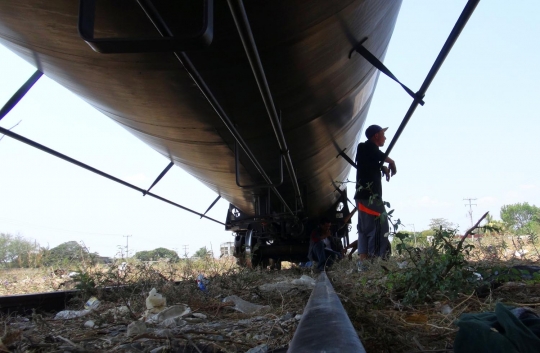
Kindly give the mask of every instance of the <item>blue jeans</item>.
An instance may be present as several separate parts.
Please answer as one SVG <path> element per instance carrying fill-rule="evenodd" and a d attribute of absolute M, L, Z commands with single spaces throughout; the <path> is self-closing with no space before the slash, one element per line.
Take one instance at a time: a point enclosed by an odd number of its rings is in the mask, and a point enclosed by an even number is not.
<path fill-rule="evenodd" d="M 390 244 L 388 239 L 389 229 L 388 219 L 383 215 L 377 216 L 366 213 L 359 210 L 358 215 L 358 232 L 359 236 L 358 243 L 358 254 L 366 254 L 370 257 L 379 257 L 386 259 L 390 252 Z M 385 208 L 380 200 L 375 200 L 371 203 L 367 200 L 361 199 L 356 201 L 362 204 L 368 208 L 379 213 L 385 212 Z"/>
<path fill-rule="evenodd" d="M 318 241 L 320 242 L 313 243 L 311 252 L 312 250 L 313 259 L 317 261 L 318 263 L 317 269 L 320 271 L 324 270 L 325 266 L 330 266 L 334 263 L 331 257 L 325 250 L 325 245 L 323 241 Z"/>

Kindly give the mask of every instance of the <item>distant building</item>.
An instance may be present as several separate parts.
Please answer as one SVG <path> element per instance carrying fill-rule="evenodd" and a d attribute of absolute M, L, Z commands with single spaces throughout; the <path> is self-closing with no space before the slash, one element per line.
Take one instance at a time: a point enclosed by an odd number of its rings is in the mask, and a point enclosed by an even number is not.
<path fill-rule="evenodd" d="M 234 252 L 234 242 L 227 242 L 225 243 L 221 243 L 220 246 L 220 257 L 233 256 Z"/>

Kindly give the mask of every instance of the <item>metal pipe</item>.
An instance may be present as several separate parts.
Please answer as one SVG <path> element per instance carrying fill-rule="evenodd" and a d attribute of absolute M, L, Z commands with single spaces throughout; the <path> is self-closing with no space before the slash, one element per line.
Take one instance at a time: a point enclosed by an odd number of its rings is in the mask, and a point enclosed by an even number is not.
<path fill-rule="evenodd" d="M 279 147 L 285 159 L 285 163 L 289 172 L 295 193 L 301 209 L 303 208 L 303 204 L 299 186 L 296 174 L 281 125 L 273 100 L 272 96 L 256 46 L 242 0 L 228 0 L 229 6 L 253 72 L 263 100 L 273 129 L 276 136 Z"/>
<path fill-rule="evenodd" d="M 237 130 L 234 125 L 221 106 L 187 55 L 183 52 L 175 52 L 174 54 L 181 63 L 210 104 L 236 141 L 244 151 L 259 173 L 260 173 L 267 184 L 272 184 L 271 180 L 262 167 Z M 150 1 L 146 0 L 138 0 L 138 2 L 161 36 L 172 36 L 173 34 L 161 17 Z M 275 186 L 271 188 L 272 190 L 290 214 L 295 215 Z"/>
<path fill-rule="evenodd" d="M 416 96 L 423 97 L 444 62 L 446 58 L 468 21 L 474 11 L 480 0 L 469 0 L 457 21 L 453 29 L 447 39 L 431 69 L 425 79 L 419 91 L 418 91 Z M 385 159 L 389 155 L 400 136 L 416 109 L 419 103 L 419 101 L 415 99 L 411 105 L 399 127 L 384 155 L 381 165 L 383 164 Z"/>
<path fill-rule="evenodd" d="M 41 71 L 37 70 L 12 96 L 5 104 L 0 111 L 0 120 L 6 116 L 18 103 L 26 94 L 33 86 L 39 79 L 43 74 Z"/>
<path fill-rule="evenodd" d="M 317 352 L 364 353 L 366 352 L 354 328 L 330 282 L 326 274 L 323 272 L 319 275 L 314 289 L 305 308 L 300 322 L 289 346 L 288 352 L 306 352 L 304 353 Z M 320 331 L 322 326 L 324 326 L 324 330 Z"/>
<path fill-rule="evenodd" d="M 241 188 L 247 188 L 245 189 L 252 188 L 267 188 L 276 187 L 280 186 L 283 182 L 283 156 L 279 156 L 280 164 L 280 181 L 277 183 L 268 184 L 248 185 L 241 185 L 240 183 L 239 158 L 238 143 L 235 143 L 235 167 L 236 185 Z"/>
<path fill-rule="evenodd" d="M 148 192 L 145 190 L 115 177 L 90 166 L 65 155 L 29 139 L 1 127 L 0 128 L 0 134 L 3 134 L 45 152 L 90 171 L 108 179 L 112 180 L 123 185 L 147 195 L 180 208 L 191 213 L 195 214 L 222 225 L 226 225 L 224 223 L 204 215 L 174 202 L 152 193 Z"/>

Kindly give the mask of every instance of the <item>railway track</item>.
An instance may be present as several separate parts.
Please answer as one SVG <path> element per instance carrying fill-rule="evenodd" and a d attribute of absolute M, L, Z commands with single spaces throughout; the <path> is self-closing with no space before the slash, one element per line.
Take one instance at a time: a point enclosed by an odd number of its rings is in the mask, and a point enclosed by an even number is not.
<path fill-rule="evenodd" d="M 303 313 L 287 352 L 366 352 L 347 314 L 325 272 L 318 277 L 314 288 L 304 309 Z M 0 297 L 0 311 L 6 314 L 15 313 L 22 315 L 31 314 L 34 309 L 47 312 L 64 310 L 68 302 L 78 294 L 78 290 L 64 291 L 8 296 Z M 279 352 L 286 352 L 280 348 Z"/>

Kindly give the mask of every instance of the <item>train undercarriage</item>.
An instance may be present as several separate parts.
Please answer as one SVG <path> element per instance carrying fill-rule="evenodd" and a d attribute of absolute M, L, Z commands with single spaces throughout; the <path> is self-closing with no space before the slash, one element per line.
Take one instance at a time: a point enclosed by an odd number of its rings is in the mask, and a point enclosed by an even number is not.
<path fill-rule="evenodd" d="M 313 218 L 299 216 L 293 216 L 287 213 L 272 212 L 266 195 L 256 197 L 256 204 L 263 207 L 257 207 L 258 214 L 254 216 L 246 216 L 237 208 L 231 204 L 227 213 L 226 230 L 232 231 L 234 236 L 234 254 L 239 265 L 249 267 L 260 267 L 280 270 L 282 261 L 297 263 L 308 262 L 310 235 L 317 226 L 323 216 L 332 222 L 332 234 L 341 244 L 344 248 L 349 245 L 349 234 L 351 230 L 351 218 L 355 211 L 350 211 L 346 191 L 336 190 L 340 195 L 335 204 L 319 217 Z"/>

